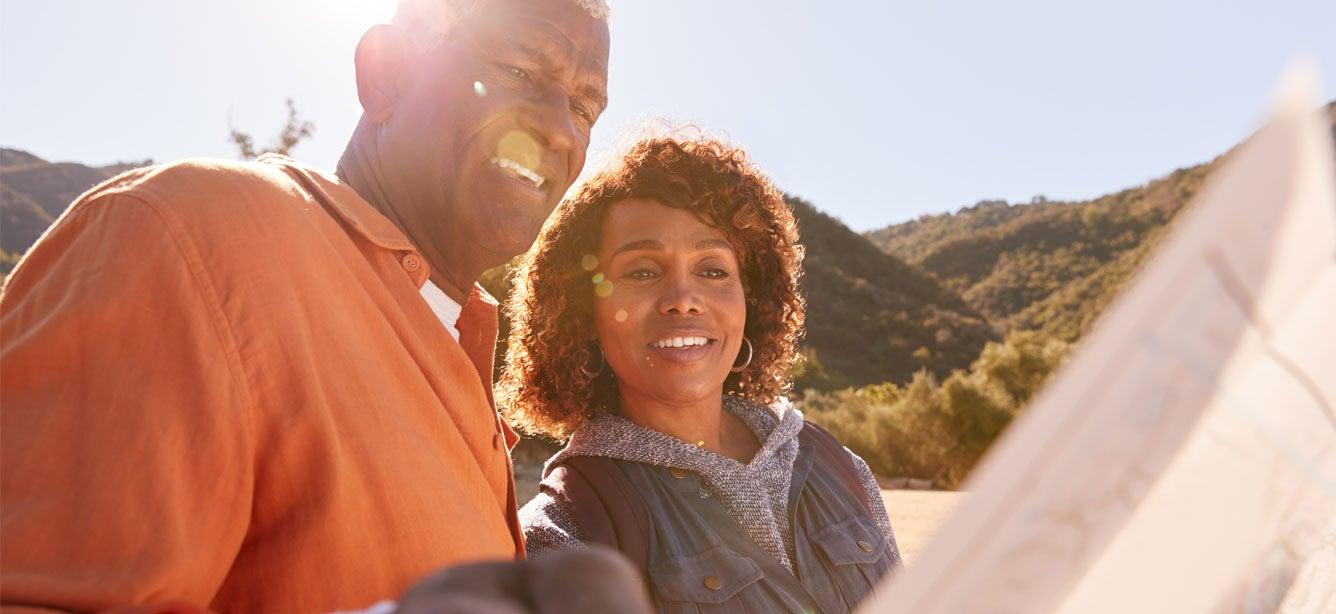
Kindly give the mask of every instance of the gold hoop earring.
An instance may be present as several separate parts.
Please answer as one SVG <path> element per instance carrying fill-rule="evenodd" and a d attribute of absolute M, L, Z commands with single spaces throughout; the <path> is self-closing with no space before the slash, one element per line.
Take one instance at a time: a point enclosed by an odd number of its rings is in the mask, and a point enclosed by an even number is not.
<path fill-rule="evenodd" d="M 594 349 L 598 352 L 599 358 L 599 366 L 597 371 L 591 371 L 584 365 L 578 366 L 581 373 L 591 380 L 598 378 L 606 369 L 607 363 L 599 345 L 593 344 Z"/>
<path fill-rule="evenodd" d="M 753 348 L 752 344 L 748 338 L 744 337 L 744 341 L 746 344 L 748 350 L 746 359 L 742 365 L 731 368 L 729 372 L 738 373 L 746 369 L 752 360 L 753 356 Z"/>

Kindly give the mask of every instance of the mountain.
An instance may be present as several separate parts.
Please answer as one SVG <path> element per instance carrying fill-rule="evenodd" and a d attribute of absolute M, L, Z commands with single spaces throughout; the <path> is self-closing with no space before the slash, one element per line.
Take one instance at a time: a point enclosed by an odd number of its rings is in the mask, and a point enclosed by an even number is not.
<path fill-rule="evenodd" d="M 825 378 L 799 378 L 798 388 L 805 384 L 828 388 L 844 383 L 863 385 L 887 381 L 906 382 L 921 368 L 945 378 L 952 370 L 966 368 L 987 342 L 998 338 L 989 322 L 957 295 L 932 278 L 894 255 L 884 253 L 865 238 L 800 198 L 789 197 L 806 251 L 802 287 L 808 302 L 805 349 L 827 373 Z"/>
<path fill-rule="evenodd" d="M 952 213 L 927 216 L 867 233 L 866 237 L 883 250 L 919 267 L 962 296 L 967 303 L 1004 333 L 1015 330 L 1035 330 L 1069 342 L 1079 338 L 1144 260 L 1168 224 L 1201 187 L 1205 178 L 1228 154 L 1209 162 L 1178 170 L 1140 186 L 1084 201 L 1056 202 L 1039 198 L 1027 205 L 988 200 Z M 1336 101 L 1327 105 L 1326 114 L 1336 135 Z"/>
<path fill-rule="evenodd" d="M 871 233 L 867 237 L 891 254 L 901 256 L 930 273 L 960 295 L 1002 331 L 1034 329 L 1072 342 L 1081 335 L 1101 308 L 1141 260 L 1163 228 L 1199 189 L 1212 163 L 1179 170 L 1147 184 L 1084 202 L 1037 202 L 1027 205 L 987 202 L 950 214 L 920 218 L 906 227 L 894 227 Z"/>
<path fill-rule="evenodd" d="M 26 195 L 0 182 L 0 248 L 9 253 L 21 253 L 34 243 L 55 219 L 37 203 Z"/>
<path fill-rule="evenodd" d="M 19 255 L 26 251 L 71 202 L 85 191 L 103 181 L 120 173 L 152 162 L 124 162 L 101 167 L 93 167 L 71 162 L 53 163 L 24 151 L 0 147 L 0 223 L 0 250 L 4 251 L 3 272 L 8 272 Z"/>

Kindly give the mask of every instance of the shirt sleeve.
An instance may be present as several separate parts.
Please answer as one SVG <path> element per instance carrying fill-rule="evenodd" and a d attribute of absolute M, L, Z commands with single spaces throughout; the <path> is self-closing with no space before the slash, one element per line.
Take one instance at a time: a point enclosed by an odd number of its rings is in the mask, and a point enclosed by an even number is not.
<path fill-rule="evenodd" d="M 874 519 L 878 526 L 885 535 L 890 553 L 892 565 L 898 567 L 903 565 L 894 534 L 879 486 L 869 466 L 861 457 L 845 448 L 851 457 L 872 509 Z"/>
<path fill-rule="evenodd" d="M 527 553 L 530 558 L 537 558 L 555 550 L 586 548 L 586 543 L 569 502 L 554 496 L 545 488 L 519 511 L 520 520 L 525 536 Z"/>
<path fill-rule="evenodd" d="M 15 269 L 0 297 L 0 491 L 4 504 L 0 511 L 0 598 L 5 609 L 100 610 L 174 602 L 207 607 L 239 552 L 249 524 L 253 486 L 252 416 L 236 347 L 206 266 L 181 224 L 162 204 L 134 195 L 113 192 L 90 196 L 74 205 Z"/>

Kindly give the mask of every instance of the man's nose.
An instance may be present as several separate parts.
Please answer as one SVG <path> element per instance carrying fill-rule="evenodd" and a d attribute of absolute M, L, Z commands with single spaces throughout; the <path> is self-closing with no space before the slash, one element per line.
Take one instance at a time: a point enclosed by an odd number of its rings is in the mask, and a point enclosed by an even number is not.
<path fill-rule="evenodd" d="M 566 152 L 574 149 L 579 143 L 579 133 L 572 120 L 569 96 L 558 88 L 549 88 L 520 114 L 519 124 L 538 140 L 545 149 L 557 152 Z"/>

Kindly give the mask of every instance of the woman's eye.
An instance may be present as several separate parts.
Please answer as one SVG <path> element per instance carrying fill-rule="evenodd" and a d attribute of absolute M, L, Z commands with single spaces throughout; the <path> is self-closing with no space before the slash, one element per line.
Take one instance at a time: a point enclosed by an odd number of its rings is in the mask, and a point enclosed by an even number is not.
<path fill-rule="evenodd" d="M 725 279 L 729 277 L 728 271 L 718 268 L 708 268 L 703 271 L 702 275 L 711 279 Z"/>

